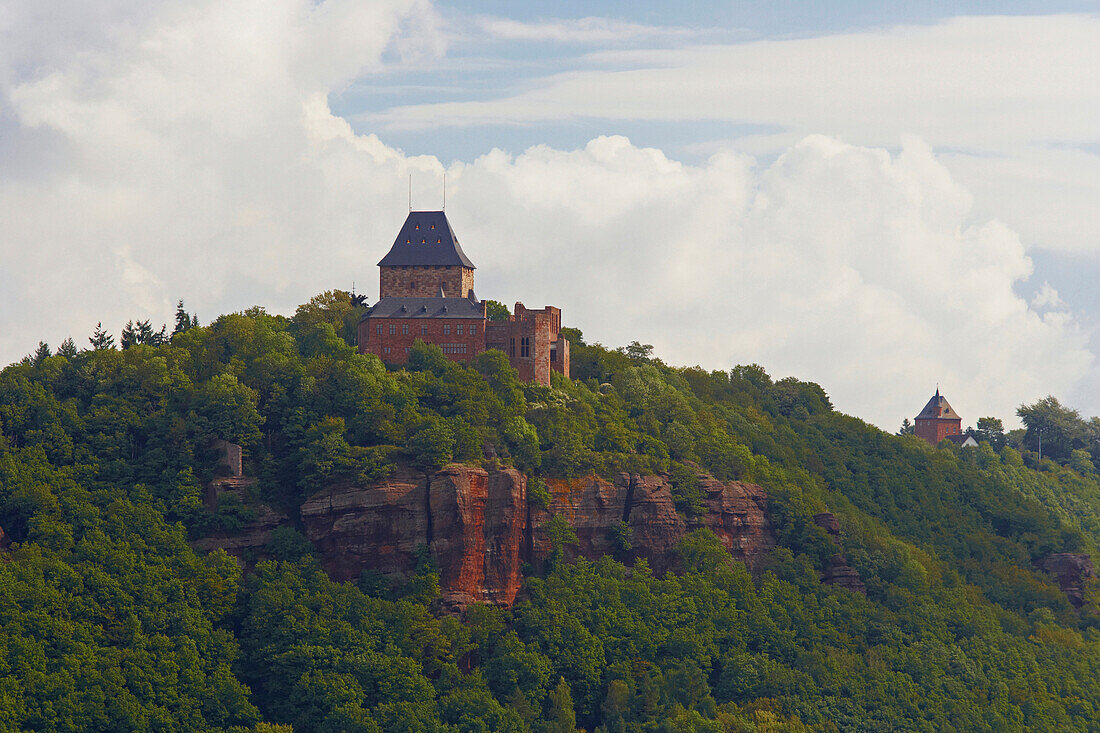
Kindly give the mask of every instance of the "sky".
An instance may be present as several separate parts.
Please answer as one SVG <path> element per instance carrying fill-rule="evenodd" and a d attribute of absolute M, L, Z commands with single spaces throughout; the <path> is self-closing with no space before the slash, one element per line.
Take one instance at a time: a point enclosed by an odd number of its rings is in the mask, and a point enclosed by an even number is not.
<path fill-rule="evenodd" d="M 992 415 L 1016 425 L 1015 408 L 1050 394 L 1092 416 L 1100 407 L 1100 10 L 1095 2 L 743 2 L 430 2 L 426 0 L 112 0 L 100 3 L 0 0 L 0 363 L 16 362 L 44 340 L 55 348 L 69 335 L 84 347 L 98 321 L 115 335 L 130 318 L 170 323 L 179 298 L 203 321 L 256 305 L 283 315 L 323 290 L 351 288 L 377 298 L 377 262 L 389 249 L 411 203 L 418 209 L 439 209 L 446 176 L 446 212 L 476 270 L 477 295 L 532 307 L 555 304 L 587 340 L 614 347 L 641 340 L 669 364 L 720 369 L 757 362 L 776 378 L 792 376 L 822 384 L 837 408 L 891 430 L 920 411 L 938 384 L 967 425 Z"/>

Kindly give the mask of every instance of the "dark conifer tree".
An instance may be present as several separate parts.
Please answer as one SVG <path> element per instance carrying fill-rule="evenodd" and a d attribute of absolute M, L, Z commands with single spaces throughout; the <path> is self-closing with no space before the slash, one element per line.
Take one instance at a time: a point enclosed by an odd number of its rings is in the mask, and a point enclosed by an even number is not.
<path fill-rule="evenodd" d="M 77 356 L 78 352 L 75 343 L 71 337 L 67 337 L 63 342 L 57 351 L 57 355 L 66 357 L 66 358 L 71 359 Z"/>
<path fill-rule="evenodd" d="M 184 307 L 184 302 L 181 298 L 178 302 L 175 318 L 175 326 L 172 335 L 183 332 L 198 325 L 198 317 L 192 314 L 188 314 Z"/>
<path fill-rule="evenodd" d="M 137 343 L 145 345 L 154 345 L 155 333 L 153 330 L 149 319 L 141 321 L 138 321 L 136 325 L 137 333 Z"/>
<path fill-rule="evenodd" d="M 31 358 L 32 363 L 37 366 L 43 363 L 45 359 L 49 358 L 51 355 L 50 347 L 44 342 L 40 341 L 38 346 Z"/>
<path fill-rule="evenodd" d="M 138 331 L 133 322 L 129 320 L 122 330 L 121 335 L 121 340 L 120 345 L 123 350 L 130 348 L 138 343 Z"/>
<path fill-rule="evenodd" d="M 102 323 L 98 321 L 93 336 L 88 339 L 94 350 L 102 350 L 113 349 L 115 345 L 115 338 L 102 328 Z"/>

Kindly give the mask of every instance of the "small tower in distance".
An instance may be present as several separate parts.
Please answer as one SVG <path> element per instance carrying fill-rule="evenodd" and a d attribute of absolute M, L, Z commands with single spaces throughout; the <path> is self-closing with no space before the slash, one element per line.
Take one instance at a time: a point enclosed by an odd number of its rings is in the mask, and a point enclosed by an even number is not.
<path fill-rule="evenodd" d="M 915 434 L 934 446 L 950 436 L 957 436 L 961 434 L 961 418 L 941 395 L 938 386 L 934 395 L 915 419 Z"/>

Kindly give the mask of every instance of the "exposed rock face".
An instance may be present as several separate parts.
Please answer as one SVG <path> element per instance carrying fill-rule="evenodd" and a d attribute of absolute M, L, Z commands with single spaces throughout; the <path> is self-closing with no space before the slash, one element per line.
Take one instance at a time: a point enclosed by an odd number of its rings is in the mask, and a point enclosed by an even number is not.
<path fill-rule="evenodd" d="M 1087 580 L 1096 577 L 1091 559 L 1087 554 L 1063 553 L 1055 553 L 1039 560 L 1037 564 L 1044 572 L 1051 575 L 1073 605 L 1080 608 L 1084 603 L 1084 587 Z"/>
<path fill-rule="evenodd" d="M 473 602 L 482 601 L 511 605 L 520 586 L 526 516 L 526 479 L 512 469 L 490 473 L 478 468 L 454 464 L 430 476 L 406 468 L 368 487 L 336 486 L 315 494 L 300 509 L 307 537 L 314 543 L 330 576 L 338 580 L 356 580 L 365 569 L 393 576 L 406 576 L 415 569 L 417 548 L 427 546 L 439 568 L 442 594 L 445 605 L 460 609 Z"/>
<path fill-rule="evenodd" d="M 699 484 L 706 494 L 707 513 L 703 518 L 703 525 L 715 533 L 735 558 L 743 562 L 750 568 L 755 568 L 764 555 L 775 547 L 776 541 L 768 513 L 768 498 L 763 488 L 758 485 L 735 481 L 724 483 L 709 476 L 702 476 Z"/>
<path fill-rule="evenodd" d="M 548 481 L 551 498 L 549 508 L 528 507 L 526 477 L 514 470 L 490 471 L 455 463 L 430 476 L 407 468 L 369 486 L 336 485 L 312 496 L 299 510 L 307 536 L 318 550 L 327 573 L 336 580 L 356 580 L 365 569 L 405 577 L 415 569 L 417 548 L 427 547 L 438 566 L 444 604 L 456 610 L 479 601 L 511 606 L 521 585 L 523 561 L 539 563 L 552 552 L 546 525 L 554 515 L 561 515 L 577 533 L 579 543 L 566 552 L 592 559 L 617 552 L 625 560 L 645 558 L 658 573 L 677 566 L 676 546 L 687 532 L 703 526 L 715 532 L 734 557 L 751 565 L 776 545 L 767 513 L 767 497 L 759 486 L 702 477 L 708 514 L 689 523 L 676 512 L 668 477 L 620 474 L 611 481 L 595 477 Z M 613 529 L 624 520 L 630 528 L 632 549 L 624 555 L 615 545 Z"/>
<path fill-rule="evenodd" d="M 0 529 L 0 550 L 6 550 L 11 542 L 7 537 L 1 526 Z"/>
<path fill-rule="evenodd" d="M 431 551 L 440 569 L 440 583 L 445 604 L 461 609 L 474 602 L 490 602 L 511 606 L 522 582 L 521 572 L 526 518 L 526 478 L 513 469 L 492 472 L 454 464 L 431 477 L 430 487 Z"/>
<path fill-rule="evenodd" d="M 836 585 L 858 593 L 866 594 L 866 587 L 855 569 L 848 565 L 846 558 L 843 554 L 838 552 L 830 557 L 826 562 L 822 578 L 822 583 Z M 823 528 L 831 537 L 838 550 L 840 549 L 839 537 L 840 531 L 839 521 L 834 514 L 826 512 L 814 515 L 813 520 L 815 524 Z"/>
<path fill-rule="evenodd" d="M 632 475 L 627 479 L 630 499 L 627 509 L 633 549 L 632 553 L 635 558 L 643 558 L 659 573 L 676 567 L 679 559 L 676 550 L 677 544 L 689 530 L 687 523 L 676 511 L 670 485 L 665 477 Z"/>
<path fill-rule="evenodd" d="M 369 569 L 388 574 L 405 574 L 415 567 L 417 547 L 428 543 L 426 478 L 423 473 L 404 468 L 388 478 L 366 487 L 343 485 L 328 488 L 314 495 L 299 508 L 306 534 L 321 555 L 324 568 L 335 581 L 356 580 L 363 570 Z"/>
<path fill-rule="evenodd" d="M 844 554 L 833 554 L 827 561 L 822 579 L 823 583 L 839 586 L 855 592 L 866 594 L 866 588 L 856 570 L 848 565 Z"/>
<path fill-rule="evenodd" d="M 579 541 L 577 546 L 567 548 L 567 557 L 579 556 L 593 558 L 612 553 L 613 549 L 610 533 L 611 525 L 623 520 L 630 478 L 623 474 L 613 482 L 591 476 L 568 480 L 556 479 L 546 480 L 552 501 L 547 509 L 532 507 L 530 516 L 532 540 L 530 558 L 536 561 L 544 560 L 551 552 L 550 539 L 546 531 L 546 525 L 553 515 L 563 516 L 576 533 Z"/>
<path fill-rule="evenodd" d="M 485 526 L 485 583 L 480 599 L 500 605 L 511 605 L 522 583 L 522 564 L 526 556 L 527 501 L 525 476 L 514 469 L 490 473 L 488 477 L 488 497 Z"/>
<path fill-rule="evenodd" d="M 480 591 L 485 588 L 485 519 L 488 494 L 488 473 L 482 470 L 453 465 L 432 476 L 428 488 L 429 502 L 428 527 L 432 535 L 426 539 L 440 570 L 440 585 L 451 604 L 463 607 L 480 599 Z"/>
<path fill-rule="evenodd" d="M 252 509 L 254 516 L 244 527 L 233 533 L 220 532 L 191 543 L 193 548 L 204 552 L 220 548 L 237 559 L 242 567 L 248 566 L 259 560 L 266 558 L 266 552 L 270 543 L 272 530 L 288 523 L 288 517 L 283 513 L 267 505 L 248 501 L 245 497 L 245 493 L 253 481 L 249 479 L 216 479 L 208 489 L 207 502 L 214 507 L 227 496 L 233 496 Z"/>
<path fill-rule="evenodd" d="M 207 486 L 203 497 L 204 505 L 211 509 L 216 508 L 220 497 L 227 494 L 234 494 L 239 497 L 244 497 L 248 488 L 255 484 L 255 479 L 241 476 L 227 476 L 213 479 Z"/>
<path fill-rule="evenodd" d="M 242 447 L 238 444 L 216 438 L 211 444 L 211 448 L 218 454 L 217 471 L 229 477 L 243 477 L 243 454 Z"/>
<path fill-rule="evenodd" d="M 835 537 L 839 536 L 840 530 L 839 522 L 833 513 L 826 512 L 813 515 L 813 520 L 816 525 L 822 527 L 829 534 Z"/>
<path fill-rule="evenodd" d="M 617 522 L 626 521 L 630 529 L 632 549 L 629 554 L 633 559 L 644 558 L 658 573 L 676 567 L 678 560 L 675 548 L 687 532 L 704 526 L 714 532 L 735 557 L 751 567 L 776 544 L 767 513 L 767 496 L 759 486 L 737 482 L 724 483 L 706 475 L 699 478 L 705 492 L 707 512 L 703 517 L 688 522 L 677 512 L 667 477 L 620 474 L 612 481 L 591 477 L 572 480 L 551 480 L 547 482 L 552 498 L 549 510 L 531 509 L 532 560 L 544 560 L 552 550 L 545 526 L 553 514 L 560 514 L 568 520 L 577 534 L 579 543 L 570 553 L 592 559 L 615 552 L 611 530 Z"/>

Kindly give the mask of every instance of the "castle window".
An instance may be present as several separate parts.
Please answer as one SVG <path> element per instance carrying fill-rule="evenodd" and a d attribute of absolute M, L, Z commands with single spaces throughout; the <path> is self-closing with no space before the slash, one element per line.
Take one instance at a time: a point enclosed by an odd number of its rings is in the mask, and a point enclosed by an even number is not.
<path fill-rule="evenodd" d="M 509 347 L 509 353 L 510 357 L 515 357 L 515 339 L 513 336 L 510 340 Z"/>
<path fill-rule="evenodd" d="M 446 335 L 450 335 L 450 325 L 446 323 L 443 327 L 443 334 Z"/>
<path fill-rule="evenodd" d="M 469 334 L 472 335 L 476 335 L 477 331 L 477 326 L 475 325 L 470 325 L 469 330 Z"/>
<path fill-rule="evenodd" d="M 428 333 L 428 327 L 426 324 L 422 324 L 421 327 L 421 334 L 423 335 L 427 335 Z"/>
<path fill-rule="evenodd" d="M 530 341 L 529 337 L 521 337 L 521 358 L 526 358 L 530 356 Z"/>
<path fill-rule="evenodd" d="M 414 289 L 416 286 L 416 282 L 414 281 L 410 281 L 409 283 L 409 287 L 410 289 Z"/>
<path fill-rule="evenodd" d="M 457 325 L 456 326 L 456 335 L 462 335 L 463 333 L 463 327 L 461 324 Z"/>
<path fill-rule="evenodd" d="M 378 335 L 382 335 L 383 331 L 383 325 L 379 323 L 376 327 L 377 333 Z"/>
<path fill-rule="evenodd" d="M 389 324 L 389 334 L 391 335 L 395 335 L 396 333 L 396 326 L 395 324 L 391 324 L 390 326 Z"/>
<path fill-rule="evenodd" d="M 411 238 L 408 238 L 407 236 L 406 242 L 407 244 L 411 243 Z"/>
<path fill-rule="evenodd" d="M 384 347 L 384 353 L 386 354 L 390 354 L 391 352 L 391 347 L 387 347 Z"/>
<path fill-rule="evenodd" d="M 418 230 L 419 230 L 419 224 L 415 224 L 415 229 Z"/>
<path fill-rule="evenodd" d="M 441 243 L 441 238 L 439 237 L 437 237 L 437 244 Z"/>
<path fill-rule="evenodd" d="M 435 223 L 431 224 L 430 228 L 433 230 L 436 228 Z"/>
<path fill-rule="evenodd" d="M 425 244 L 426 242 L 426 238 L 422 238 L 422 242 L 420 243 Z"/>
<path fill-rule="evenodd" d="M 402 324 L 402 334 L 404 335 L 408 335 L 409 331 L 409 329 L 408 324 Z"/>

